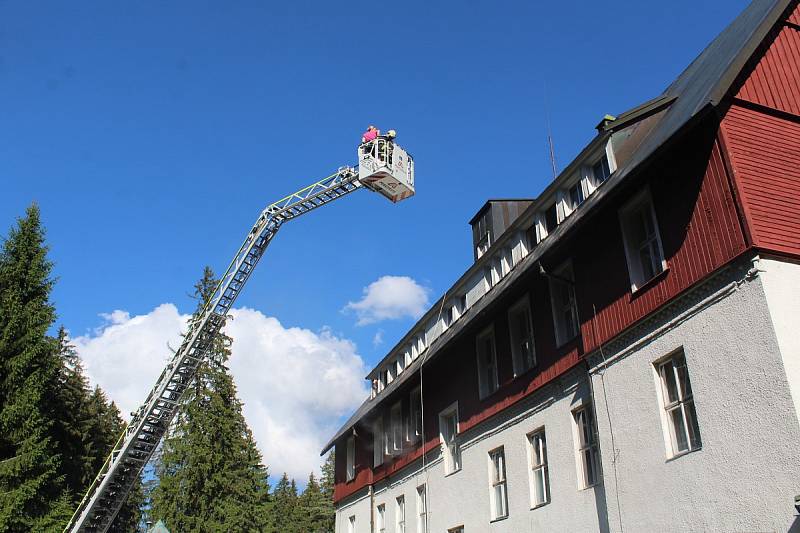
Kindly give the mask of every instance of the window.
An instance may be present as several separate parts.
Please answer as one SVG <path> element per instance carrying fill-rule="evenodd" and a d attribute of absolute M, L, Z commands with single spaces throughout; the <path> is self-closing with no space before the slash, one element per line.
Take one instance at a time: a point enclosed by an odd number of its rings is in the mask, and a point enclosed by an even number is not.
<path fill-rule="evenodd" d="M 582 184 L 580 181 L 568 189 L 567 199 L 569 206 L 570 211 L 574 211 L 577 207 L 583 203 L 584 199 L 584 194 Z"/>
<path fill-rule="evenodd" d="M 422 416 L 421 393 L 420 387 L 416 387 L 410 394 L 409 401 L 410 411 L 408 420 L 407 439 L 408 442 L 415 442 L 422 436 Z"/>
<path fill-rule="evenodd" d="M 605 154 L 592 166 L 592 175 L 596 186 L 598 186 L 602 183 L 607 180 L 611 173 L 608 158 Z"/>
<path fill-rule="evenodd" d="M 353 480 L 355 477 L 355 447 L 354 436 L 350 436 L 347 440 L 346 447 L 346 479 L 348 482 Z"/>
<path fill-rule="evenodd" d="M 396 529 L 397 533 L 405 533 L 406 529 L 405 525 L 406 521 L 405 514 L 405 499 L 403 495 L 396 497 Z"/>
<path fill-rule="evenodd" d="M 385 438 L 383 424 L 383 419 L 380 415 L 373 423 L 373 463 L 374 467 L 380 466 L 384 461 L 385 450 L 384 449 L 384 442 Z"/>
<path fill-rule="evenodd" d="M 497 449 L 489 452 L 490 478 L 490 503 L 492 520 L 496 520 L 504 518 L 508 516 L 508 507 L 506 481 L 506 471 L 505 464 L 504 449 L 501 447 Z"/>
<path fill-rule="evenodd" d="M 528 296 L 526 295 L 509 310 L 509 325 L 513 366 L 515 376 L 521 375 L 536 365 L 532 323 Z"/>
<path fill-rule="evenodd" d="M 385 388 L 388 383 L 388 370 L 383 370 L 379 371 L 379 375 L 378 392 L 380 392 L 385 389 Z"/>
<path fill-rule="evenodd" d="M 440 436 L 443 446 L 443 450 L 445 470 L 445 474 L 450 474 L 461 469 L 461 459 L 460 446 L 458 440 L 458 408 L 455 404 L 439 415 Z"/>
<path fill-rule="evenodd" d="M 374 398 L 373 399 L 377 396 L 378 390 L 378 383 L 379 383 L 378 379 L 373 379 L 372 381 L 371 394 L 371 398 Z"/>
<path fill-rule="evenodd" d="M 550 493 L 549 488 L 549 475 L 547 461 L 546 439 L 544 428 L 533 433 L 528 436 L 529 454 L 531 469 L 531 507 L 537 507 L 549 502 Z"/>
<path fill-rule="evenodd" d="M 498 379 L 494 333 L 493 328 L 491 326 L 479 334 L 476 340 L 476 346 L 479 382 L 479 397 L 483 399 L 497 390 L 499 386 Z"/>
<path fill-rule="evenodd" d="M 553 232 L 558 225 L 557 210 L 557 206 L 555 203 L 546 210 L 545 215 L 545 219 L 546 231 L 548 234 Z"/>
<path fill-rule="evenodd" d="M 377 527 L 379 533 L 386 533 L 386 521 L 385 504 L 377 505 Z"/>
<path fill-rule="evenodd" d="M 475 249 L 476 259 L 479 258 L 487 251 L 491 244 L 491 233 L 489 216 L 490 218 L 491 211 L 487 210 L 474 224 L 475 236 Z"/>
<path fill-rule="evenodd" d="M 636 289 L 666 269 L 655 213 L 649 193 L 645 192 L 635 198 L 619 212 L 626 255 L 632 290 Z"/>
<path fill-rule="evenodd" d="M 572 269 L 568 265 L 559 269 L 549 277 L 549 283 L 557 346 L 561 346 L 578 335 L 579 327 L 577 308 L 575 297 Z"/>
<path fill-rule="evenodd" d="M 427 512 L 427 496 L 426 485 L 417 486 L 417 508 L 418 512 L 417 529 L 418 533 L 426 533 L 428 529 Z"/>
<path fill-rule="evenodd" d="M 460 526 L 456 527 L 448 529 L 448 533 L 464 533 L 464 526 Z"/>
<path fill-rule="evenodd" d="M 467 311 L 468 310 L 467 301 L 467 296 L 468 295 L 464 294 L 459 297 L 459 301 L 458 306 L 459 317 L 464 315 Z"/>
<path fill-rule="evenodd" d="M 598 483 L 599 479 L 598 450 L 594 425 L 594 417 L 590 404 L 578 409 L 573 412 L 574 421 L 575 425 L 579 486 L 582 489 L 590 487 Z"/>
<path fill-rule="evenodd" d="M 681 350 L 665 361 L 661 362 L 657 366 L 661 387 L 661 396 L 665 420 L 668 431 L 671 453 L 672 457 L 691 451 L 699 449 L 701 445 L 699 429 L 688 372 L 685 359 L 685 354 Z"/>
<path fill-rule="evenodd" d="M 390 414 L 391 424 L 391 454 L 398 454 L 402 452 L 403 436 L 403 429 L 402 408 L 401 403 L 399 401 L 392 406 Z"/>
<path fill-rule="evenodd" d="M 356 519 L 355 515 L 353 515 L 349 517 L 348 522 L 348 533 L 355 533 L 355 529 Z"/>

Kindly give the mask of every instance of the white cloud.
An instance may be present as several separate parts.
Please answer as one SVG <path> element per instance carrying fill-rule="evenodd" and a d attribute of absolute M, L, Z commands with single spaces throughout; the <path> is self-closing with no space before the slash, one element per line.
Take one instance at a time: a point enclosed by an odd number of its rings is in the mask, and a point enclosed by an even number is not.
<path fill-rule="evenodd" d="M 363 289 L 363 298 L 356 302 L 350 302 L 345 306 L 344 311 L 354 311 L 358 318 L 357 325 L 365 325 L 385 320 L 406 317 L 419 318 L 423 313 L 429 304 L 428 296 L 429 290 L 407 276 L 387 276 L 380 278 Z"/>
<path fill-rule="evenodd" d="M 284 471 L 299 481 L 305 480 L 311 470 L 319 472 L 319 450 L 342 422 L 342 417 L 351 413 L 367 395 L 364 364 L 351 341 L 336 337 L 329 331 L 314 332 L 306 329 L 282 326 L 278 320 L 251 309 L 233 309 L 226 331 L 234 340 L 229 365 L 244 405 L 244 413 L 274 480 Z M 108 323 L 91 334 L 73 339 L 84 362 L 87 374 L 93 383 L 99 384 L 118 405 L 125 415 L 139 406 L 155 382 L 170 355 L 166 344 L 177 347 L 188 316 L 179 314 L 174 305 L 164 304 L 145 315 L 131 317 L 123 311 L 102 315 Z"/>
<path fill-rule="evenodd" d="M 374 347 L 381 345 L 384 341 L 383 337 L 384 331 L 383 329 L 379 329 L 375 334 L 372 341 Z"/>

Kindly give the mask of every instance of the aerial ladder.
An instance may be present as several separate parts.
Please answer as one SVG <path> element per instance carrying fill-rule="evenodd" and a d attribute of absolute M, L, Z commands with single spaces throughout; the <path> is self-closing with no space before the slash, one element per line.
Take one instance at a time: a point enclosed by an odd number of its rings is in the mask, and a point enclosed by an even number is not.
<path fill-rule="evenodd" d="M 213 340 L 223 326 L 228 314 L 269 244 L 283 224 L 347 195 L 363 187 L 381 194 L 395 203 L 414 195 L 414 159 L 390 138 L 380 137 L 358 147 L 358 167 L 343 166 L 335 173 L 267 206 L 260 214 L 237 251 L 211 297 L 201 311 L 191 321 L 181 346 L 173 355 L 142 405 L 135 413 L 76 510 L 64 531 L 73 533 L 106 532 L 126 499 L 129 492 L 156 448 L 179 407 L 184 393 L 191 383 L 200 364 L 207 356 Z"/>

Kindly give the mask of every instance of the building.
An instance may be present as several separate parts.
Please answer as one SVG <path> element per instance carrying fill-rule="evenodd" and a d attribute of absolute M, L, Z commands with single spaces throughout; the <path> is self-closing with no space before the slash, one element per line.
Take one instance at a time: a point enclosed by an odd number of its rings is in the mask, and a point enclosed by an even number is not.
<path fill-rule="evenodd" d="M 336 533 L 592 531 L 800 531 L 794 499 L 800 492 L 800 271 L 800 9 L 796 0 L 755 0 L 661 95 L 617 117 L 604 117 L 595 138 L 535 200 L 489 200 L 472 221 L 475 262 L 369 374 L 373 393 L 322 450 L 336 449 Z"/>

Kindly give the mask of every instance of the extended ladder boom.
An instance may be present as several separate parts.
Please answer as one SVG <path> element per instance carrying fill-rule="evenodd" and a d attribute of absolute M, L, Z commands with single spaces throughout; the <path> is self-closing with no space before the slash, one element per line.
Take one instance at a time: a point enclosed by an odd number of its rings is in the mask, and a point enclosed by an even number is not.
<path fill-rule="evenodd" d="M 182 344 L 172 357 L 145 401 L 133 417 L 86 494 L 65 530 L 73 532 L 105 532 L 110 526 L 145 464 L 150 458 L 176 412 L 184 392 L 192 381 L 200 364 L 206 356 L 213 340 L 222 327 L 231 308 L 267 247 L 283 223 L 313 210 L 357 190 L 364 185 L 397 201 L 370 181 L 361 180 L 357 168 L 345 167 L 334 174 L 272 204 L 263 210 L 223 275 L 212 296 L 200 313 L 190 323 Z"/>

